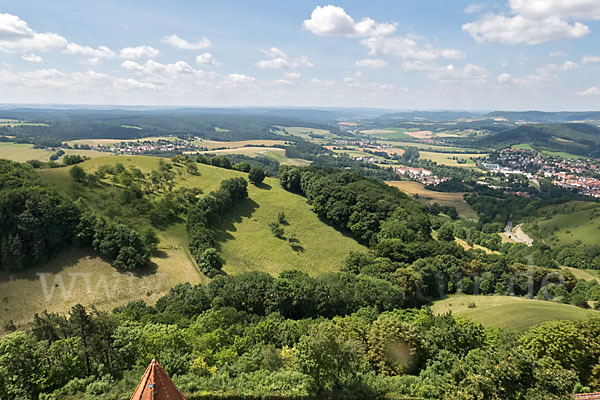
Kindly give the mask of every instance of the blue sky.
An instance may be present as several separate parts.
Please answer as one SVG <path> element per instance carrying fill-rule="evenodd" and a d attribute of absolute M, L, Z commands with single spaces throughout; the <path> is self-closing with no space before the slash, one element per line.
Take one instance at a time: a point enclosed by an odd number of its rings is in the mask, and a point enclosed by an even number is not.
<path fill-rule="evenodd" d="M 504 0 L 500 1 L 422 0 L 316 2 L 312 1 L 79 1 L 0 1 L 0 103 L 64 103 L 134 105 L 261 106 L 342 106 L 399 109 L 453 109 L 486 110 L 500 109 L 583 110 L 600 109 L 600 0 Z"/>

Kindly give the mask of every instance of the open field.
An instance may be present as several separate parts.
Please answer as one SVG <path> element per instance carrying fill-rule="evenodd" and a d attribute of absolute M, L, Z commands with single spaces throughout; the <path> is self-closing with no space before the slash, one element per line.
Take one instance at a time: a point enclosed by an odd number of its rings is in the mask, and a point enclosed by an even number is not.
<path fill-rule="evenodd" d="M 597 244 L 600 236 L 600 205 L 593 203 L 575 201 L 560 205 L 544 207 L 540 212 L 540 216 L 532 223 L 524 224 L 523 228 L 528 234 L 534 238 L 541 239 L 549 245 L 560 245 L 571 244 L 578 241 L 585 244 Z"/>
<path fill-rule="evenodd" d="M 241 147 L 237 148 L 233 148 L 199 152 L 202 154 L 213 154 L 217 155 L 234 154 L 239 154 L 251 157 L 260 157 L 258 156 L 267 157 L 273 159 L 284 165 L 309 165 L 310 161 L 299 159 L 294 159 L 286 157 L 285 153 L 285 149 L 268 147 Z"/>
<path fill-rule="evenodd" d="M 449 146 L 437 145 L 426 143 L 416 142 L 402 141 L 398 141 L 382 140 L 377 143 L 389 145 L 406 147 L 410 146 L 415 147 L 421 150 L 436 152 L 452 152 L 459 153 L 463 152 L 468 153 L 468 152 L 475 153 L 479 150 L 478 149 L 472 148 L 465 148 L 453 146 Z"/>
<path fill-rule="evenodd" d="M 311 140 L 315 139 L 310 136 L 310 134 L 323 136 L 327 138 L 336 137 L 328 130 L 305 127 L 296 127 L 278 126 L 278 128 L 287 131 L 291 135 L 301 137 L 306 140 Z"/>
<path fill-rule="evenodd" d="M 404 132 L 405 134 L 417 139 L 427 139 L 432 137 L 433 135 L 431 131 L 425 131 L 427 130 L 419 131 L 412 131 L 408 130 Z"/>
<path fill-rule="evenodd" d="M 477 158 L 486 157 L 488 154 L 450 153 L 440 153 L 436 152 L 420 151 L 420 159 L 428 159 L 435 162 L 439 165 L 443 165 L 455 167 L 470 168 L 477 168 L 477 166 L 471 158 Z M 458 160 L 466 160 L 466 163 L 459 163 Z"/>
<path fill-rule="evenodd" d="M 464 201 L 463 196 L 464 193 L 450 193 L 438 192 L 425 189 L 424 185 L 418 182 L 406 181 L 386 181 L 388 185 L 393 186 L 411 195 L 418 195 L 419 202 L 420 201 L 427 204 L 432 204 L 436 202 L 443 206 L 455 206 L 461 217 L 470 218 L 476 218 L 477 216 L 476 212 Z"/>
<path fill-rule="evenodd" d="M 405 133 L 406 129 L 390 128 L 383 129 L 375 129 L 362 131 L 358 132 L 375 138 L 392 140 L 396 139 L 401 140 L 410 140 L 415 138 Z"/>
<path fill-rule="evenodd" d="M 32 144 L 21 144 L 6 142 L 0 142 L 0 159 L 7 159 L 19 162 L 23 162 L 30 160 L 49 161 L 50 156 L 57 151 L 53 151 L 44 149 L 34 149 Z M 107 156 L 107 153 L 99 152 L 91 150 L 65 149 L 64 148 L 65 154 L 73 155 L 76 154 L 93 158 Z"/>
<path fill-rule="evenodd" d="M 531 327 L 550 320 L 569 320 L 576 321 L 600 317 L 600 312 L 579 308 L 575 306 L 545 301 L 506 296 L 480 296 L 459 295 L 435 302 L 432 307 L 435 314 L 442 314 L 450 311 L 455 315 L 463 315 L 483 325 L 487 328 L 500 328 L 509 330 L 524 331 Z M 469 308 L 473 303 L 475 307 Z"/>
<path fill-rule="evenodd" d="M 481 250 L 485 252 L 487 254 L 501 254 L 497 251 L 493 251 L 488 248 L 475 244 L 473 246 L 469 245 L 466 241 L 459 238 L 455 238 L 455 242 L 457 243 L 466 250 L 475 249 Z"/>
<path fill-rule="evenodd" d="M 0 119 L 0 127 L 5 126 L 13 127 L 16 126 L 48 126 L 48 124 L 44 123 L 36 123 L 30 122 L 11 119 Z"/>
<path fill-rule="evenodd" d="M 567 159 L 587 159 L 588 157 L 583 156 L 579 155 L 575 155 L 570 153 L 558 151 L 541 150 L 540 152 L 545 155 L 564 158 Z M 520 144 L 516 145 L 513 145 L 512 148 L 517 149 L 533 151 L 538 151 L 534 147 L 529 144 Z M 557 138 L 557 141 L 566 142 L 573 142 L 573 141 Z"/>
<path fill-rule="evenodd" d="M 194 141 L 194 144 L 205 147 L 209 150 L 217 149 L 232 148 L 241 148 L 247 146 L 262 146 L 271 147 L 275 145 L 286 145 L 286 141 L 280 140 L 256 140 L 234 141 L 227 142 L 225 141 L 218 141 L 198 139 L 199 140 Z"/>
<path fill-rule="evenodd" d="M 345 154 L 349 156 L 350 157 L 360 157 L 373 158 L 380 161 L 384 161 L 385 160 L 381 157 L 364 151 L 362 151 L 357 148 L 355 150 L 351 150 L 333 149 L 333 146 L 325 146 L 332 151 L 337 154 Z"/>
<path fill-rule="evenodd" d="M 152 258 L 153 264 L 145 270 L 135 273 L 120 272 L 89 250 L 83 249 L 69 250 L 42 267 L 15 274 L 0 273 L 0 327 L 11 319 L 19 326 L 23 326 L 32 318 L 34 313 L 40 313 L 44 310 L 51 312 L 65 312 L 78 303 L 95 306 L 101 310 L 109 310 L 134 300 L 142 299 L 151 304 L 168 292 L 171 287 L 181 282 L 200 283 L 203 279 L 186 255 L 186 251 L 182 249 L 175 250 L 169 249 L 161 251 L 160 256 Z"/>
<path fill-rule="evenodd" d="M 571 272 L 572 272 L 577 279 L 583 279 L 587 281 L 591 281 L 594 280 L 598 282 L 600 282 L 600 275 L 598 270 L 590 270 L 592 269 L 585 270 L 576 268 L 568 267 L 561 267 Z"/>

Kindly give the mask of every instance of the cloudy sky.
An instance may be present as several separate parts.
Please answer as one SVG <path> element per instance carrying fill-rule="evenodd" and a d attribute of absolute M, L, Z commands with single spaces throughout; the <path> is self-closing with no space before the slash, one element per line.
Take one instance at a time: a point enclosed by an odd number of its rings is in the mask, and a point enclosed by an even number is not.
<path fill-rule="evenodd" d="M 453 109 L 486 110 L 500 109 L 583 110 L 600 109 L 600 0 L 510 0 L 488 1 L 438 0 L 371 0 L 330 2 L 265 0 L 173 1 L 138 0 L 68 1 L 62 0 L 0 0 L 0 103 L 61 103 L 78 104 L 236 106 L 354 106 L 396 109 Z"/>

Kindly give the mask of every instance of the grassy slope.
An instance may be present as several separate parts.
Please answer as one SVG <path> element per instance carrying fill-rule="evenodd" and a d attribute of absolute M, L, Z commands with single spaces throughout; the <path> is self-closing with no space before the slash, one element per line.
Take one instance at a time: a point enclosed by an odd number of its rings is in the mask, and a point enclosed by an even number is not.
<path fill-rule="evenodd" d="M 500 328 L 521 331 L 549 320 L 582 320 L 596 317 L 600 317 L 600 312 L 557 303 L 506 296 L 471 296 L 461 295 L 434 302 L 433 309 L 434 313 L 439 314 L 451 311 L 456 315 L 463 315 L 490 328 Z M 475 303 L 476 307 L 472 308 L 467 307 L 470 303 Z"/>
<path fill-rule="evenodd" d="M 19 144 L 8 142 L 0 142 L 0 159 L 7 159 L 19 162 L 24 162 L 30 160 L 49 161 L 50 156 L 56 152 L 43 149 L 34 149 L 32 144 Z M 73 155 L 76 154 L 93 158 L 104 157 L 108 154 L 90 150 L 65 149 L 65 154 Z"/>
<path fill-rule="evenodd" d="M 197 271 L 187 251 L 187 237 L 184 224 L 180 223 L 158 232 L 160 239 L 159 250 L 152 260 L 153 266 L 138 277 L 121 274 L 91 251 L 79 249 L 69 250 L 46 265 L 20 274 L 0 274 L 0 327 L 11 318 L 20 324 L 31 319 L 32 315 L 46 309 L 57 312 L 66 311 L 76 303 L 93 304 L 105 310 L 139 298 L 152 302 L 165 293 L 175 284 L 188 281 L 194 284 L 208 280 Z M 319 220 L 302 197 L 283 190 L 275 178 L 267 178 L 261 188 L 249 184 L 249 199 L 237 206 L 223 223 L 216 235 L 222 255 L 226 262 L 225 271 L 231 273 L 258 270 L 276 274 L 285 269 L 295 268 L 314 274 L 338 270 L 350 250 L 364 250 L 364 247 Z M 68 174 L 69 167 L 39 171 L 43 178 L 54 183 L 63 191 L 72 196 L 82 195 L 90 197 L 90 206 L 103 213 L 100 196 L 103 191 L 109 194 L 119 190 L 110 186 L 90 193 L 76 188 Z M 218 188 L 222 180 L 237 176 L 248 176 L 240 172 L 199 164 L 200 176 L 185 176 L 177 178 L 178 186 L 200 187 L 207 193 Z M 88 173 L 103 164 L 135 165 L 146 172 L 158 167 L 159 158 L 138 156 L 95 158 L 80 164 Z M 268 224 L 276 219 L 280 210 L 285 212 L 289 225 L 285 226 L 286 234 L 296 234 L 300 246 L 296 251 L 285 241 L 273 237 Z M 71 295 L 63 298 L 60 284 L 51 300 L 46 300 L 38 272 L 49 272 L 47 282 L 53 282 L 59 272 L 67 289 L 72 283 Z M 107 280 L 110 291 L 94 289 L 103 278 Z"/>
<path fill-rule="evenodd" d="M 600 233 L 600 205 L 593 203 L 574 201 L 561 205 L 544 207 L 540 212 L 541 217 L 537 219 L 536 223 L 524 225 L 526 232 L 533 237 L 539 239 L 543 239 L 548 245 L 562 245 L 569 244 L 579 241 L 585 244 L 597 244 Z"/>

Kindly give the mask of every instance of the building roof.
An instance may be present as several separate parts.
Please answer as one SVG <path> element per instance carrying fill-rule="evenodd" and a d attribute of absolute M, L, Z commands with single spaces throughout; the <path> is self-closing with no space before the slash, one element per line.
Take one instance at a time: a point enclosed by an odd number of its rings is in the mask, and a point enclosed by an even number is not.
<path fill-rule="evenodd" d="M 577 400 L 600 400 L 600 392 L 595 392 L 597 393 L 591 393 L 577 394 L 573 395 L 573 398 Z"/>
<path fill-rule="evenodd" d="M 176 387 L 168 375 L 156 360 L 153 360 L 146 370 L 139 383 L 131 399 L 132 400 L 187 400 Z"/>

